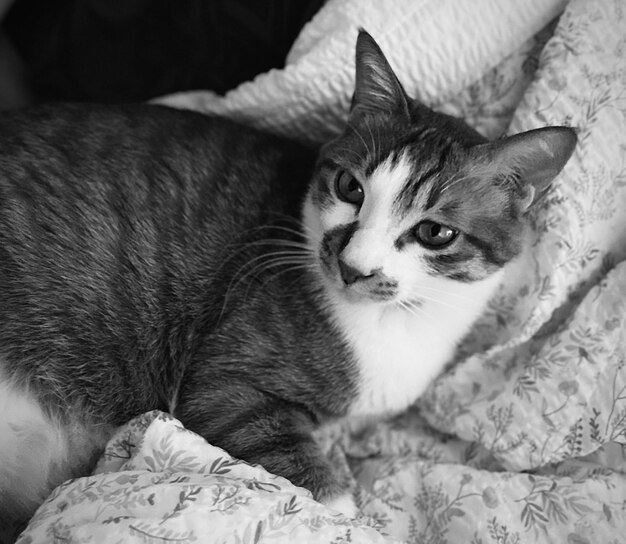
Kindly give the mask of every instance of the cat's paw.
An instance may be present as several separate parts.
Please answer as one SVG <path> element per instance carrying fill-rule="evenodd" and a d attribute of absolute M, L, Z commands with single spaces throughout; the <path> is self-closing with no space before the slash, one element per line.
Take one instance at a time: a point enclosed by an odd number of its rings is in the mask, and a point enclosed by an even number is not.
<path fill-rule="evenodd" d="M 344 494 L 333 497 L 324 501 L 324 504 L 329 508 L 337 511 L 349 518 L 356 518 L 359 512 L 353 497 L 350 493 L 344 493 Z"/>

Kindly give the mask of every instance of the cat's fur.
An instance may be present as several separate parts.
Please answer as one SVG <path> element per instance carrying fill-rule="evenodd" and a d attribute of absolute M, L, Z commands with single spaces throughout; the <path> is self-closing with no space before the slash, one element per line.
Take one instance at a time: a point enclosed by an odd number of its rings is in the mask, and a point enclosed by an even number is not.
<path fill-rule="evenodd" d="M 375 42 L 363 31 L 357 42 L 357 82 L 349 122 L 344 134 L 322 148 L 317 158 L 307 149 L 218 119 L 152 106 L 47 106 L 0 117 L 0 507 L 3 516 L 25 519 L 57 483 L 88 471 L 113 429 L 139 413 L 158 408 L 169 411 L 212 443 L 312 490 L 318 499 L 354 510 L 310 434 L 321 423 L 346 416 L 381 415 L 399 412 L 415 400 L 446 363 L 498 283 L 504 266 L 521 252 L 526 213 L 536 192 L 544 189 L 565 164 L 575 146 L 576 136 L 570 128 L 546 128 L 490 143 L 460 121 L 437 113 L 408 98 Z M 427 232 L 451 234 L 450 244 L 435 248 L 417 241 L 416 226 L 428 220 Z M 296 219 L 303 200 L 301 230 Z"/>

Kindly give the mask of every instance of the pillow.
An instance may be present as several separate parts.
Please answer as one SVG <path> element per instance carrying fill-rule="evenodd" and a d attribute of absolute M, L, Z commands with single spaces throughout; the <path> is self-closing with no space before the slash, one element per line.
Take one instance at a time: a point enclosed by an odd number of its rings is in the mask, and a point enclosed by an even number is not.
<path fill-rule="evenodd" d="M 293 46 L 284 69 L 270 71 L 220 97 L 212 93 L 203 92 L 181 93 L 158 99 L 161 104 L 219 114 L 280 134 L 311 142 L 324 142 L 342 131 L 347 114 L 354 82 L 354 49 L 359 26 L 368 30 L 378 42 L 409 94 L 429 104 L 440 104 L 480 77 L 517 49 L 563 9 L 566 0 L 475 0 L 468 2 L 461 0 L 397 0 L 385 3 L 374 0 L 330 0 L 305 27 Z"/>

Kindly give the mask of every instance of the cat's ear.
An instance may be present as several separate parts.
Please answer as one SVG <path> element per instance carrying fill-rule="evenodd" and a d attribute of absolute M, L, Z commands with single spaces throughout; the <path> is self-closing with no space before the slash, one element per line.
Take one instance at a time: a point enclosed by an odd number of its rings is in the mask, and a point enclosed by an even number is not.
<path fill-rule="evenodd" d="M 369 33 L 364 30 L 360 29 L 356 45 L 356 75 L 355 88 L 350 113 L 351 117 L 363 114 L 398 114 L 409 117 L 409 99 L 399 81 L 378 45 Z"/>
<path fill-rule="evenodd" d="M 488 152 L 490 166 L 501 179 L 511 179 L 517 184 L 520 191 L 520 207 L 525 210 L 532 205 L 538 195 L 547 189 L 552 181 L 563 168 L 575 149 L 577 138 L 575 130 L 568 127 L 546 127 L 521 133 L 493 142 L 479 146 L 485 148 Z"/>

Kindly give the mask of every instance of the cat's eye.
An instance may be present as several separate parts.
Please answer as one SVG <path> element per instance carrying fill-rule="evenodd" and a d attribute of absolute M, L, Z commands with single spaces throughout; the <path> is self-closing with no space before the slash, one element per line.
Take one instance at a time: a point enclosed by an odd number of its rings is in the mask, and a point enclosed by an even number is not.
<path fill-rule="evenodd" d="M 442 248 L 451 243 L 456 237 L 458 233 L 457 231 L 447 226 L 431 221 L 422 221 L 415 229 L 414 234 L 417 240 L 425 247 L 437 249 Z"/>
<path fill-rule="evenodd" d="M 364 198 L 364 192 L 362 186 L 356 179 L 356 178 L 347 172 L 343 171 L 337 175 L 335 182 L 335 189 L 337 195 L 342 201 L 356 205 L 361 205 Z"/>

